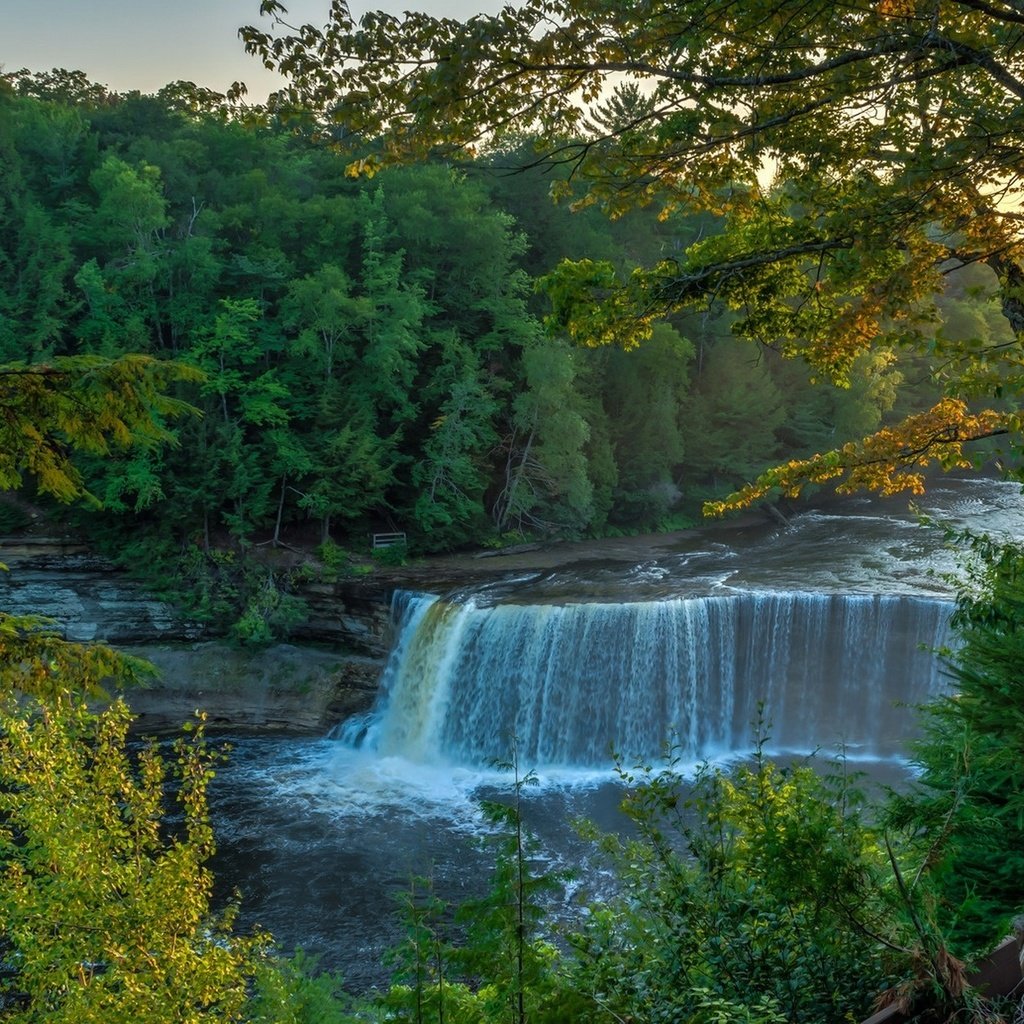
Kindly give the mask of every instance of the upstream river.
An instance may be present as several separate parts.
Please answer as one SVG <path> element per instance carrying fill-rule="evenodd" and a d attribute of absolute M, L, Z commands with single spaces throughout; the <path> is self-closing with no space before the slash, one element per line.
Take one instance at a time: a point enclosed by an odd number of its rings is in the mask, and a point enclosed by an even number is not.
<path fill-rule="evenodd" d="M 855 498 L 827 510 L 800 513 L 787 525 L 694 531 L 633 560 L 594 558 L 553 569 L 518 571 L 486 585 L 449 595 L 397 593 L 394 604 L 396 639 L 373 712 L 339 725 L 325 738 L 236 737 L 230 762 L 220 770 L 210 795 L 220 846 L 214 866 L 223 892 L 242 891 L 242 922 L 270 928 L 285 951 L 300 945 L 360 989 L 387 981 L 381 958 L 400 933 L 392 907 L 413 876 L 431 876 L 437 893 L 453 902 L 482 892 L 491 862 L 481 799 L 507 792 L 508 779 L 490 765 L 509 756 L 513 736 L 524 770 L 536 769 L 541 783 L 529 792 L 525 813 L 551 867 L 578 869 L 582 887 L 601 888 L 601 867 L 589 844 L 578 838 L 569 822 L 582 815 L 607 828 L 622 827 L 616 809 L 620 791 L 611 769 L 613 748 L 626 762 L 652 758 L 670 741 L 685 763 L 736 757 L 749 750 L 759 705 L 770 722 L 770 748 L 788 757 L 841 748 L 877 776 L 905 773 L 904 757 L 915 728 L 913 706 L 942 691 L 946 681 L 936 650 L 947 644 L 955 555 L 937 526 L 926 526 L 904 503 Z M 943 480 L 921 503 L 921 510 L 948 530 L 969 529 L 1004 538 L 1024 537 L 1024 507 L 1019 486 L 993 480 Z M 556 912 L 571 917 L 578 895 L 570 888 Z"/>

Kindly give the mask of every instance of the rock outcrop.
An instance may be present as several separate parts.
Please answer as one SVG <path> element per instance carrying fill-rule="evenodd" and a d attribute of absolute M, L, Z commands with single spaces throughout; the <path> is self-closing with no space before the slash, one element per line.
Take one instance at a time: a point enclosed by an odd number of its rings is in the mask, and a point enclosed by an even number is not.
<path fill-rule="evenodd" d="M 0 574 L 0 608 L 9 613 L 45 615 L 53 619 L 66 639 L 82 642 L 102 640 L 115 646 L 143 642 L 198 639 L 203 631 L 199 624 L 189 622 L 168 604 L 155 598 L 140 584 L 128 579 L 108 561 L 91 553 L 81 544 L 59 540 L 32 537 L 0 541 L 0 559 L 11 571 Z"/>
<path fill-rule="evenodd" d="M 32 537 L 0 541 L 0 558 L 11 570 L 0 574 L 0 609 L 10 613 L 48 616 L 68 640 L 83 642 L 101 641 L 152 661 L 160 675 L 149 687 L 125 694 L 143 730 L 158 731 L 175 728 L 202 708 L 212 727 L 322 733 L 339 720 L 371 706 L 390 643 L 390 590 L 384 586 L 359 587 L 349 594 L 344 584 L 310 584 L 306 595 L 310 612 L 295 635 L 303 644 L 282 644 L 266 648 L 244 649 L 207 637 L 203 625 L 189 620 L 169 604 L 154 597 L 142 584 L 129 579 L 108 561 L 89 552 L 83 545 L 63 540 Z"/>
<path fill-rule="evenodd" d="M 160 676 L 152 686 L 128 691 L 123 695 L 138 717 L 138 727 L 144 732 L 160 732 L 177 728 L 202 710 L 211 728 L 324 734 L 334 723 L 373 705 L 382 663 L 377 659 L 286 643 L 250 651 L 217 641 L 191 644 L 133 646 L 124 649 L 155 664 Z"/>

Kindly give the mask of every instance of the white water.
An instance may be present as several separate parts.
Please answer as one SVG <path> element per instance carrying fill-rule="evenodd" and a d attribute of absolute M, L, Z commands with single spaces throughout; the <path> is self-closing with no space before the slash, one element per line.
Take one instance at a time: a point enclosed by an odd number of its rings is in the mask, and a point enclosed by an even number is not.
<path fill-rule="evenodd" d="M 373 713 L 341 726 L 337 738 L 373 757 L 476 770 L 508 755 L 514 736 L 523 763 L 543 771 L 608 767 L 613 746 L 628 759 L 654 757 L 668 740 L 685 760 L 727 756 L 749 748 L 760 704 L 768 720 L 774 749 L 805 750 L 842 744 L 855 756 L 882 758 L 902 754 L 914 729 L 913 707 L 942 691 L 942 662 L 933 653 L 949 643 L 948 620 L 952 607 L 948 575 L 957 563 L 940 530 L 924 528 L 907 508 L 852 499 L 842 513 L 807 512 L 782 529 L 765 527 L 685 536 L 677 550 L 662 550 L 641 565 L 585 563 L 554 572 L 529 574 L 442 599 L 432 595 L 396 594 L 394 609 L 396 639 Z M 949 526 L 1009 537 L 1024 535 L 1024 507 L 1018 485 L 986 480 L 948 480 L 928 495 L 926 512 Z"/>
<path fill-rule="evenodd" d="M 749 747 L 759 704 L 764 705 L 775 747 L 803 750 L 843 743 L 855 754 L 889 756 L 900 751 L 912 726 L 907 705 L 917 705 L 939 690 L 941 665 L 931 652 L 947 643 L 950 604 L 932 597 L 755 592 L 646 602 L 477 606 L 473 599 L 452 602 L 425 595 L 398 594 L 395 601 L 397 641 L 383 678 L 381 699 L 370 718 L 348 724 L 339 738 L 385 757 L 402 757 L 418 763 L 481 766 L 508 755 L 513 736 L 521 759 L 533 768 L 609 766 L 613 746 L 628 758 L 651 758 L 671 739 L 685 760 L 726 755 Z"/>
<path fill-rule="evenodd" d="M 609 782 L 611 742 L 627 759 L 654 755 L 674 730 L 688 760 L 749 750 L 758 700 L 766 700 L 774 747 L 804 750 L 846 742 L 857 757 L 899 759 L 913 730 L 912 706 L 943 688 L 942 665 L 927 652 L 945 641 L 950 591 L 942 576 L 955 562 L 937 532 L 922 530 L 905 511 L 853 502 L 847 515 L 812 513 L 797 517 L 789 528 L 693 536 L 666 557 L 662 551 L 639 565 L 588 564 L 446 599 L 410 594 L 395 601 L 398 624 L 380 701 L 371 715 L 343 723 L 332 742 L 278 737 L 243 739 L 212 787 L 219 846 L 217 874 L 226 891 L 242 887 L 244 919 L 268 926 L 287 949 L 299 942 L 359 985 L 381 982 L 380 954 L 398 935 L 389 920 L 393 894 L 406 889 L 411 874 L 432 874 L 439 895 L 457 901 L 482 886 L 490 861 L 474 841 L 485 827 L 477 801 L 503 785 L 487 762 L 507 756 L 513 733 L 525 768 L 539 767 L 547 784 L 529 794 L 527 816 L 553 863 L 587 868 L 588 850 L 564 823 L 581 814 L 613 829 L 619 791 Z M 950 481 L 928 496 L 932 512 L 949 523 L 1024 538 L 1024 507 L 1017 486 L 988 481 Z"/>

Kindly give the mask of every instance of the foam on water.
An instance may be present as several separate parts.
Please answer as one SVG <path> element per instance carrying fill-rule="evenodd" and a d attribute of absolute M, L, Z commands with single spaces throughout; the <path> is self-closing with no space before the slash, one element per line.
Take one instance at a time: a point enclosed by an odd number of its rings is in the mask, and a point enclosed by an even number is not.
<path fill-rule="evenodd" d="M 944 687 L 941 667 L 925 649 L 945 643 L 950 587 L 942 575 L 956 566 L 938 531 L 923 530 L 909 513 L 878 514 L 876 504 L 854 499 L 848 516 L 816 511 L 794 517 L 789 525 L 683 537 L 676 548 L 623 565 L 589 564 L 507 578 L 493 585 L 444 597 L 399 593 L 394 603 L 395 638 L 378 703 L 370 714 L 351 719 L 322 742 L 278 737 L 243 739 L 210 792 L 221 848 L 215 868 L 222 885 L 244 889 L 243 916 L 270 928 L 288 949 L 296 943 L 324 956 L 325 967 L 340 968 L 357 988 L 382 982 L 380 954 L 402 936 L 390 919 L 395 894 L 407 890 L 410 876 L 431 874 L 436 893 L 455 901 L 479 893 L 494 862 L 479 841 L 493 831 L 480 800 L 509 794 L 510 778 L 490 766 L 491 758 L 508 758 L 512 734 L 517 734 L 521 770 L 539 769 L 539 783 L 524 794 L 528 827 L 540 836 L 549 866 L 578 866 L 592 882 L 592 853 L 566 823 L 580 814 L 611 830 L 620 826 L 609 744 L 614 741 L 628 768 L 636 758 L 655 762 L 663 741 L 675 734 L 688 772 L 704 757 L 727 763 L 749 750 L 758 699 L 773 723 L 768 753 L 790 758 L 820 747 L 827 757 L 843 739 L 847 758 L 877 768 L 882 758 L 898 773 L 914 715 L 892 701 L 915 704 Z M 1024 507 L 1016 484 L 951 482 L 929 495 L 927 512 L 959 529 L 969 527 L 1002 536 L 1024 536 Z"/>

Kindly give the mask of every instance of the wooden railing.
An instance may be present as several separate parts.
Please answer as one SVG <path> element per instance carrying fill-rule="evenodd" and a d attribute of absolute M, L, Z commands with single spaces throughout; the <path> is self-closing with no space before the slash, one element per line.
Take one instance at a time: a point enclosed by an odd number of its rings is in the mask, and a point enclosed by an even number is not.
<path fill-rule="evenodd" d="M 1020 991 L 1024 974 L 1021 962 L 1022 949 L 1020 938 L 1010 937 L 997 947 L 967 978 L 969 984 L 983 995 L 990 997 L 1007 996 Z M 912 1018 L 899 1009 L 897 1005 L 892 1005 L 877 1012 L 861 1024 L 904 1024 Z"/>

